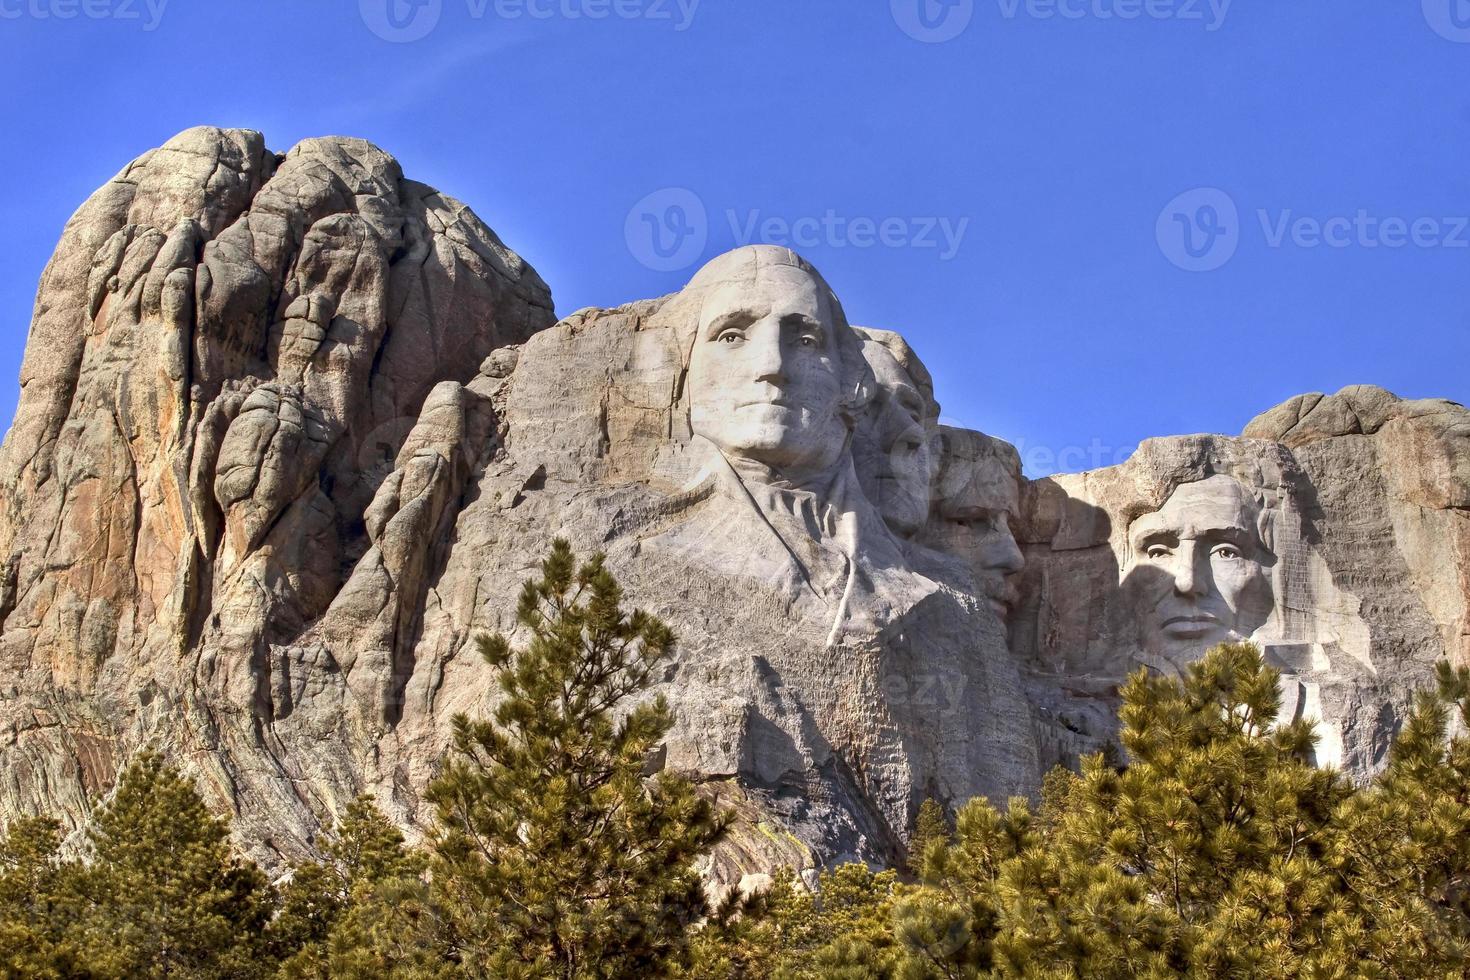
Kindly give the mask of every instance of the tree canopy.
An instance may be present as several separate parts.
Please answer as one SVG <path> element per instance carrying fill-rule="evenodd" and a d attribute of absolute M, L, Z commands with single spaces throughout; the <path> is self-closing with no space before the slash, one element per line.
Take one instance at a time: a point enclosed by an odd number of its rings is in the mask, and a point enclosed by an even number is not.
<path fill-rule="evenodd" d="M 368 796 L 345 807 L 319 853 L 276 885 L 231 848 L 228 822 L 211 814 L 194 786 L 157 753 L 140 752 L 81 832 L 68 839 L 55 819 L 17 819 L 0 836 L 0 977 L 291 978 L 632 977 L 923 980 L 930 978 L 1462 978 L 1470 964 L 1470 670 L 1440 666 L 1437 690 L 1421 694 L 1376 781 L 1363 787 L 1313 763 L 1311 725 L 1279 720 L 1278 677 L 1249 644 L 1218 646 L 1178 680 L 1140 671 L 1122 688 L 1121 754 L 1083 759 L 1079 770 L 1048 773 L 1038 800 L 966 801 L 953 810 L 931 799 L 917 809 L 903 869 L 846 864 L 811 875 L 780 868 L 767 888 L 709 904 L 697 866 L 722 840 L 728 821 L 688 778 L 660 769 L 658 748 L 675 720 L 663 697 L 647 697 L 676 640 L 659 619 L 623 608 L 623 595 L 600 556 L 581 563 L 560 540 L 519 598 L 516 635 L 483 637 L 479 648 L 498 679 L 498 699 L 489 719 L 455 718 L 453 747 L 427 793 L 436 819 L 423 846 L 413 846 Z"/>

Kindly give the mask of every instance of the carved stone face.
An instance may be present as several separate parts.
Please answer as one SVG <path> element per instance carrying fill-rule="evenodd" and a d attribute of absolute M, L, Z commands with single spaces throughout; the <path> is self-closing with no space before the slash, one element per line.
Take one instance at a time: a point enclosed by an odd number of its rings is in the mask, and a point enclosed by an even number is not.
<path fill-rule="evenodd" d="M 1238 481 L 1225 475 L 1179 486 L 1160 510 L 1136 520 L 1130 529 L 1131 563 L 1123 586 L 1138 624 L 1144 651 L 1179 669 L 1198 658 L 1214 644 L 1249 638 L 1270 616 L 1273 594 L 1266 568 L 1275 560 L 1260 540 L 1258 507 Z"/>
<path fill-rule="evenodd" d="M 910 537 L 923 527 L 929 512 L 933 454 L 927 400 L 910 375 L 888 349 L 878 342 L 868 341 L 863 344 L 863 354 L 873 374 L 877 393 L 854 441 L 854 456 L 863 489 L 892 531 L 903 537 Z"/>
<path fill-rule="evenodd" d="M 832 312 L 828 307 L 825 287 L 807 273 L 793 266 L 762 267 L 749 281 L 722 283 L 704 301 L 690 362 L 690 417 L 692 431 L 709 439 L 729 456 L 754 460 L 792 480 L 824 469 L 833 464 L 847 445 L 847 428 L 839 413 L 842 389 L 841 368 Z"/>
<path fill-rule="evenodd" d="M 968 561 L 979 589 L 1003 622 L 1007 620 L 1017 598 L 1013 577 L 1024 568 L 1024 559 L 1009 525 L 1019 506 L 1019 461 L 998 451 L 991 438 L 972 431 L 942 428 L 942 456 L 936 512 L 925 539 L 934 546 Z"/>

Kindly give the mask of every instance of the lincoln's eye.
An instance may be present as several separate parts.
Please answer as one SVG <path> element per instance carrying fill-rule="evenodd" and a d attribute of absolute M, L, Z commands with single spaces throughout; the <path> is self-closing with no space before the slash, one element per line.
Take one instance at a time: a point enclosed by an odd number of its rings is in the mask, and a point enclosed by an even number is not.
<path fill-rule="evenodd" d="M 817 338 L 811 335 L 803 335 L 800 339 L 801 346 L 809 348 L 814 348 L 818 346 L 818 342 Z"/>
<path fill-rule="evenodd" d="M 1233 545 L 1220 545 L 1215 548 L 1213 552 L 1214 556 L 1226 560 L 1237 560 L 1243 557 L 1241 551 Z"/>

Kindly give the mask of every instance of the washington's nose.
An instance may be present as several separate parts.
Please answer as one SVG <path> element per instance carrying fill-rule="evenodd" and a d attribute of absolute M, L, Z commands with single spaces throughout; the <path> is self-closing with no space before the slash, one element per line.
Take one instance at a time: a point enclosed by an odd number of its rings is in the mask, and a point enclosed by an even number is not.
<path fill-rule="evenodd" d="M 752 331 L 752 367 L 756 380 L 780 383 L 786 381 L 785 366 L 779 329 L 769 329 L 763 324 Z"/>

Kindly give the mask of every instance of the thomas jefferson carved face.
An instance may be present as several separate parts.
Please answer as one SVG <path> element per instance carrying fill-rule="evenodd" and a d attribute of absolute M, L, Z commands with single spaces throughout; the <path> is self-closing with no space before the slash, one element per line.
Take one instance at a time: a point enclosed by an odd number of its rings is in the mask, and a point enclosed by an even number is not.
<path fill-rule="evenodd" d="M 1145 652 L 1163 661 L 1154 665 L 1181 669 L 1215 644 L 1247 639 L 1268 620 L 1274 599 L 1266 569 L 1275 560 L 1260 537 L 1260 508 L 1239 482 L 1225 475 L 1179 486 L 1160 510 L 1140 518 L 1130 527 L 1131 565 L 1124 580 Z"/>
<path fill-rule="evenodd" d="M 792 480 L 832 466 L 847 445 L 847 427 L 840 415 L 842 377 L 835 318 L 825 285 L 799 266 L 752 264 L 749 278 L 718 284 L 705 299 L 691 355 L 689 378 L 691 428 L 731 456 L 753 460 Z"/>
<path fill-rule="evenodd" d="M 863 343 L 863 355 L 874 377 L 877 393 L 854 439 L 854 454 L 863 489 L 890 528 L 901 537 L 910 537 L 923 527 L 929 513 L 932 463 L 930 400 L 890 350 L 880 342 L 868 340 Z"/>

